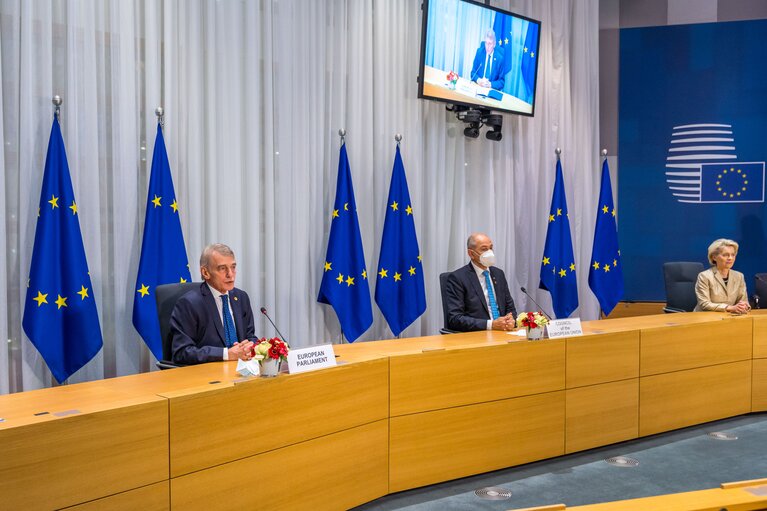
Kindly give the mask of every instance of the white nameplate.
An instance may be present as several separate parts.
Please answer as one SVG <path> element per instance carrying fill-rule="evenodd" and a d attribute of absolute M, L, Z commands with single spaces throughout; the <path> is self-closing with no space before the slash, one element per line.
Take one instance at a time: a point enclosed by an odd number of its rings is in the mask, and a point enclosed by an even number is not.
<path fill-rule="evenodd" d="M 582 336 L 583 334 L 580 318 L 573 318 L 571 319 L 559 319 L 550 321 L 547 326 L 548 338 L 554 338 L 569 337 L 578 336 Z"/>
<path fill-rule="evenodd" d="M 289 373 L 293 374 L 320 369 L 336 366 L 336 362 L 333 345 L 323 345 L 306 348 L 296 349 L 290 350 L 288 354 L 288 361 Z"/>

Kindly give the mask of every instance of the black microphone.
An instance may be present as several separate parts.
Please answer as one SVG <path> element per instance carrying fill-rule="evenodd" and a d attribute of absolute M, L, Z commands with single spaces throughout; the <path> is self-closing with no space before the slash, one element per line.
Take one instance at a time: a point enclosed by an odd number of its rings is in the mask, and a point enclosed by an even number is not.
<path fill-rule="evenodd" d="M 754 294 L 752 297 L 753 300 L 755 304 L 755 308 L 757 309 L 761 309 L 760 308 L 759 302 L 760 298 L 758 294 Z"/>
<path fill-rule="evenodd" d="M 533 301 L 533 302 L 546 317 L 547 319 L 552 320 L 552 317 L 544 311 L 544 310 L 532 297 L 526 290 L 525 287 L 520 287 L 521 291 L 529 298 Z"/>
<path fill-rule="evenodd" d="M 268 320 L 272 325 L 285 343 L 289 345 L 289 344 L 285 338 L 285 337 L 279 330 L 268 314 L 266 308 L 261 306 L 260 311 Z"/>

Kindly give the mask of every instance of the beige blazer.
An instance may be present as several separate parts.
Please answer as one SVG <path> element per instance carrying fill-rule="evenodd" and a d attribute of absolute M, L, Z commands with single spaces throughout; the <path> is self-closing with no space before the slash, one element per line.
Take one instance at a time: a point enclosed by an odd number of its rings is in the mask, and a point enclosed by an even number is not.
<path fill-rule="evenodd" d="M 727 306 L 736 304 L 741 301 L 748 302 L 747 294 L 744 276 L 741 272 L 730 269 L 728 282 L 726 285 L 722 277 L 715 266 L 698 274 L 695 290 L 697 299 L 697 304 L 694 311 L 716 311 L 725 312 Z"/>

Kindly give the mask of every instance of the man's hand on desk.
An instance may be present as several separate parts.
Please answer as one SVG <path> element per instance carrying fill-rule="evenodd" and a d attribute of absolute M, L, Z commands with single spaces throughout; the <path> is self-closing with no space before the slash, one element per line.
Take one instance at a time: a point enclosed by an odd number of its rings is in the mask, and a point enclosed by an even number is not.
<path fill-rule="evenodd" d="M 476 82 L 476 83 L 482 87 L 489 88 L 491 88 L 491 83 L 488 79 L 484 78 L 478 78 Z"/>
<path fill-rule="evenodd" d="M 492 330 L 500 330 L 509 331 L 514 329 L 516 325 L 515 318 L 510 314 L 505 315 L 507 316 L 500 317 L 492 322 Z"/>
<path fill-rule="evenodd" d="M 227 356 L 228 360 L 235 360 L 240 359 L 246 361 L 252 359 L 252 354 L 254 343 L 248 340 L 245 340 L 240 342 L 235 342 L 232 347 L 228 348 Z"/>

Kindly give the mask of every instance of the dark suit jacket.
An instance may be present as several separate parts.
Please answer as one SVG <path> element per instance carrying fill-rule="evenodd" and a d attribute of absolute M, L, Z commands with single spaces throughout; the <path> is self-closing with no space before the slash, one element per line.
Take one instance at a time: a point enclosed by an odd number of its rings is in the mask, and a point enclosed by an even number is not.
<path fill-rule="evenodd" d="M 215 299 L 206 283 L 202 283 L 199 288 L 184 294 L 177 302 L 170 317 L 170 323 L 172 338 L 172 361 L 181 364 L 193 364 L 223 360 L 223 350 L 225 346 L 224 328 L 216 306 Z M 235 288 L 229 292 L 229 301 L 235 324 L 238 340 L 255 340 L 253 313 L 248 295 L 242 290 Z"/>
<path fill-rule="evenodd" d="M 446 298 L 448 323 L 447 328 L 458 331 L 467 331 L 486 330 L 488 321 L 491 317 L 481 286 L 471 262 L 469 264 L 456 270 L 449 275 L 446 282 Z M 517 314 L 504 272 L 498 268 L 490 267 L 490 275 L 492 280 L 500 315 L 503 316 L 511 312 L 515 318 Z"/>
<path fill-rule="evenodd" d="M 503 66 L 504 60 L 504 50 L 496 45 L 493 52 L 492 63 L 489 77 L 487 78 L 491 83 L 492 89 L 501 90 L 504 88 L 505 78 Z M 482 43 L 476 53 L 472 67 L 471 80 L 475 81 L 479 78 L 483 77 L 485 65 L 486 55 L 485 44 Z"/>

